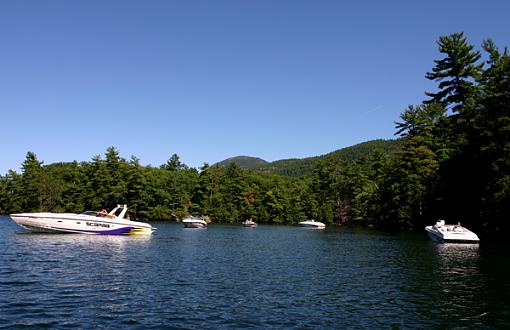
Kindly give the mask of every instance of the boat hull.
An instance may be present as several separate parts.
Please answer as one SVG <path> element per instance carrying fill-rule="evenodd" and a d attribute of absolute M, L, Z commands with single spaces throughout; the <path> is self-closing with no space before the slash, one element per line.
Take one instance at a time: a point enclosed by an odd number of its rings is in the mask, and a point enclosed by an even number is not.
<path fill-rule="evenodd" d="M 29 213 L 25 214 L 14 214 L 10 215 L 11 219 L 20 226 L 32 232 L 53 233 L 77 233 L 93 235 L 140 235 L 151 234 L 154 229 L 148 224 L 132 221 L 100 218 L 85 215 L 67 214 L 37 213 Z"/>
<path fill-rule="evenodd" d="M 325 229 L 326 225 L 324 223 L 316 221 L 310 220 L 308 221 L 299 222 L 299 226 L 303 228 L 320 229 Z"/>
<path fill-rule="evenodd" d="M 316 229 L 325 229 L 325 226 L 309 225 L 301 225 L 299 226 L 303 228 Z"/>
<path fill-rule="evenodd" d="M 257 223 L 254 221 L 250 219 L 248 219 L 242 222 L 242 223 L 244 227 L 257 227 Z"/>
<path fill-rule="evenodd" d="M 479 239 L 477 235 L 469 231 L 463 232 L 444 232 L 439 230 L 433 226 L 428 226 L 424 228 L 432 241 L 440 243 L 448 243 L 477 244 L 479 243 Z"/>
<path fill-rule="evenodd" d="M 196 217 L 191 216 L 182 220 L 182 222 L 185 228 L 207 228 L 207 222 L 204 220 L 200 218 L 196 218 Z"/>
<path fill-rule="evenodd" d="M 182 224 L 184 224 L 184 228 L 206 228 L 207 226 L 208 225 L 200 222 L 186 222 Z"/>

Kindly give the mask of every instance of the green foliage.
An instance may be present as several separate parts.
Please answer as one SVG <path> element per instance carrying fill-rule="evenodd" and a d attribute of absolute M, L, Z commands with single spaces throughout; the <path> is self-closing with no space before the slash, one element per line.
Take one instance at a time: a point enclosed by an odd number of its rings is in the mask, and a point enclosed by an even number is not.
<path fill-rule="evenodd" d="M 312 175 L 312 174 L 321 161 L 326 160 L 351 162 L 356 160 L 373 152 L 380 151 L 390 155 L 395 155 L 401 148 L 402 144 L 402 140 L 384 140 L 380 139 L 364 142 L 359 144 L 334 151 L 325 155 L 300 159 L 292 159 L 280 160 L 258 167 L 257 170 L 263 173 L 273 173 L 288 176 L 295 177 Z"/>
<path fill-rule="evenodd" d="M 9 213 L 16 213 L 24 211 L 24 203 L 25 197 L 22 185 L 22 176 L 14 171 L 10 170 L 5 176 L 0 176 L 0 212 Z"/>
<path fill-rule="evenodd" d="M 43 208 L 43 200 L 41 179 L 42 169 L 42 162 L 39 162 L 34 152 L 27 152 L 26 159 L 22 165 L 23 175 L 21 179 L 21 186 L 24 193 L 22 200 L 22 205 L 23 209 L 31 211 L 42 210 Z"/>
<path fill-rule="evenodd" d="M 479 233 L 507 234 L 509 230 L 510 199 L 510 58 L 507 49 L 501 52 L 490 38 L 481 45 L 487 56 L 485 63 L 477 63 L 481 56 L 460 32 L 439 38 L 439 51 L 447 57 L 438 61 L 426 78 L 439 81 L 438 92 L 426 94 L 432 98 L 422 104 L 405 108 L 396 125 L 397 140 L 374 140 L 317 157 L 282 160 L 270 163 L 248 157 L 234 158 L 214 166 L 206 164 L 198 170 L 190 168 L 181 162 L 177 154 L 173 154 L 165 164 L 158 168 L 142 166 L 134 155 L 127 162 L 114 147 L 107 148 L 104 160 L 98 155 L 88 162 L 61 163 L 44 166 L 33 152 L 28 152 L 20 174 L 10 171 L 0 178 L 0 212 L 60 211 L 79 212 L 85 209 L 113 208 L 117 203 L 128 204 L 135 218 L 150 220 L 175 220 L 191 214 L 208 216 L 211 221 L 234 223 L 250 218 L 260 223 L 290 224 L 312 218 L 331 224 L 356 224 L 408 230 L 412 229 L 423 230 L 423 226 L 441 218 L 453 222 L 462 221 Z"/>
<path fill-rule="evenodd" d="M 161 167 L 163 168 L 170 171 L 176 171 L 180 170 L 187 169 L 187 166 L 181 162 L 179 157 L 177 154 L 173 154 L 166 164 Z"/>
<path fill-rule="evenodd" d="M 482 57 L 478 51 L 473 51 L 474 46 L 467 43 L 466 38 L 463 33 L 454 33 L 448 36 L 441 36 L 438 41 L 439 51 L 447 56 L 443 59 L 435 61 L 436 65 L 431 72 L 427 73 L 426 78 L 431 80 L 440 81 L 439 86 L 440 91 L 433 93 L 427 92 L 426 95 L 432 98 L 425 103 L 439 103 L 445 106 L 452 105 L 453 112 L 461 112 L 462 108 L 468 105 L 470 98 L 474 96 L 475 92 L 474 80 L 479 78 L 483 65 L 475 63 Z"/>

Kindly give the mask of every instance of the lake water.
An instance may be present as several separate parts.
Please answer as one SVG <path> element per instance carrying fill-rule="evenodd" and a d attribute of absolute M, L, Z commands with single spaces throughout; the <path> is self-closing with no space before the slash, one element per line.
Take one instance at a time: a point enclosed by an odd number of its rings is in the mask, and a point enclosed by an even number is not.
<path fill-rule="evenodd" d="M 438 245 L 429 241 L 425 234 L 390 234 L 377 231 L 342 228 L 331 228 L 321 231 L 289 226 L 261 226 L 254 228 L 230 225 L 212 225 L 207 229 L 184 229 L 178 224 L 155 224 L 159 229 L 150 237 L 133 237 L 44 234 L 26 234 L 6 217 L 0 217 L 0 327 L 39 328 L 157 328 L 166 327 L 189 328 L 426 328 L 510 328 L 510 261 L 508 247 L 487 244 L 475 245 Z"/>

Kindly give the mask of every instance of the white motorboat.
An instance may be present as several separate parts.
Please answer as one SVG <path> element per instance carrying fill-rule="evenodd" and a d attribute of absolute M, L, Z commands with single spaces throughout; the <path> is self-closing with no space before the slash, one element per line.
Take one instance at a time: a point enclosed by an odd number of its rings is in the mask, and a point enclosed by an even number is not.
<path fill-rule="evenodd" d="M 243 221 L 243 226 L 246 227 L 257 227 L 257 223 L 255 222 L 251 219 L 245 219 L 247 220 Z"/>
<path fill-rule="evenodd" d="M 305 221 L 299 222 L 299 226 L 302 227 L 320 229 L 325 229 L 326 225 L 324 223 L 313 220 L 309 220 Z"/>
<path fill-rule="evenodd" d="M 10 218 L 19 225 L 24 228 L 36 232 L 73 233 L 115 235 L 125 235 L 150 234 L 156 229 L 147 223 L 132 221 L 124 218 L 127 211 L 127 205 L 116 205 L 118 206 L 108 213 L 104 210 L 100 212 L 94 211 L 86 211 L 80 214 L 68 213 L 51 213 L 47 212 L 11 214 Z"/>
<path fill-rule="evenodd" d="M 207 223 L 205 220 L 191 216 L 188 217 L 182 220 L 182 224 L 183 223 L 185 228 L 207 228 Z"/>
<path fill-rule="evenodd" d="M 479 239 L 477 235 L 459 224 L 455 225 L 447 224 L 446 225 L 444 220 L 438 220 L 435 225 L 431 226 L 426 226 L 425 229 L 432 240 L 437 242 L 452 243 L 478 243 Z"/>

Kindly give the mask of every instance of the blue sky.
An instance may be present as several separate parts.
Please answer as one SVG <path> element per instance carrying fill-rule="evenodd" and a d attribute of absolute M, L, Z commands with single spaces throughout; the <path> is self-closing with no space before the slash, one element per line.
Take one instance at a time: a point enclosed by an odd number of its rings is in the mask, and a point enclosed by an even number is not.
<path fill-rule="evenodd" d="M 421 103 L 425 90 L 434 90 L 435 84 L 423 78 L 440 56 L 435 43 L 439 36 L 463 30 L 471 43 L 478 45 L 487 37 L 493 38 L 500 47 L 510 46 L 509 1 L 351 1 L 294 0 L 178 1 L 5 1 L 0 1 L 0 113 L 1 131 L 0 174 L 19 169 L 28 151 L 33 151 L 46 164 L 62 161 L 87 161 L 110 146 L 116 147 L 124 158 L 139 157 L 144 165 L 160 166 L 175 152 L 188 165 L 196 167 L 239 155 L 257 156 L 269 160 L 315 156 L 372 139 L 393 138 L 395 121 L 408 105 Z"/>

